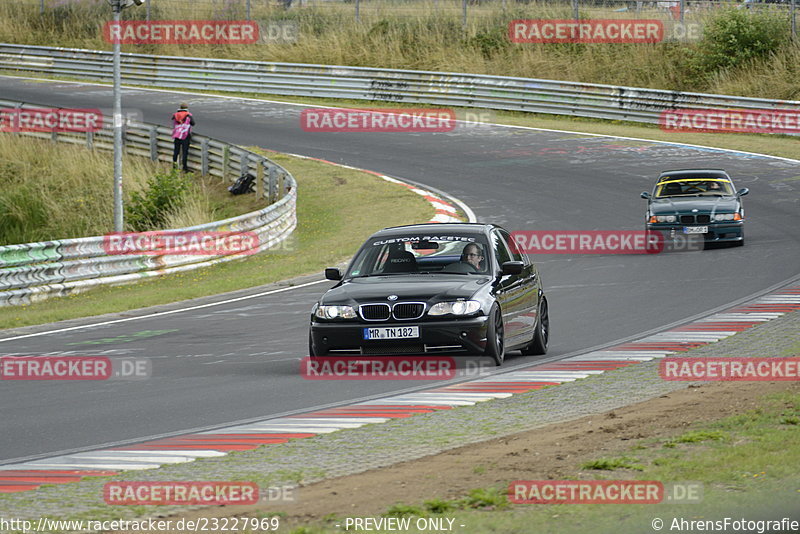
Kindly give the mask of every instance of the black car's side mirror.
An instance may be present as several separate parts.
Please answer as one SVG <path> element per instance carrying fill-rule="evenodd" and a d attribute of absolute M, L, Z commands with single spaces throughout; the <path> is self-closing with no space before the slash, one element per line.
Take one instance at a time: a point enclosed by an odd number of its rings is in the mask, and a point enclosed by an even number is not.
<path fill-rule="evenodd" d="M 651 197 L 650 193 L 646 192 L 642 192 L 640 196 L 644 199 L 648 199 Z"/>
<path fill-rule="evenodd" d="M 328 280 L 342 280 L 342 274 L 339 269 L 334 267 L 335 268 L 325 268 L 325 278 Z"/>
<path fill-rule="evenodd" d="M 737 191 L 737 196 L 743 196 L 748 194 L 749 193 L 749 189 L 747 188 L 743 188 Z"/>
<path fill-rule="evenodd" d="M 501 273 L 504 275 L 518 275 L 522 273 L 525 264 L 521 261 L 507 261 L 502 264 L 501 269 Z"/>

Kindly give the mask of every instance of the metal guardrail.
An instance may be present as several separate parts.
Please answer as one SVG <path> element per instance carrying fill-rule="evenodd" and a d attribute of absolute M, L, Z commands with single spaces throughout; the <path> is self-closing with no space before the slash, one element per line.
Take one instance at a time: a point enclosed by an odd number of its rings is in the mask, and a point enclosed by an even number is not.
<path fill-rule="evenodd" d="M 237 254 L 210 256 L 167 254 L 159 255 L 109 255 L 104 246 L 106 236 L 98 236 L 14 245 L 0 246 L 0 306 L 23 304 L 53 296 L 74 293 L 101 284 L 118 284 L 169 273 L 194 269 L 242 257 Z M 254 232 L 259 238 L 249 253 L 264 251 L 282 243 L 296 227 L 296 211 L 297 189 L 293 176 L 283 167 L 263 156 L 201 135 L 193 135 L 193 148 L 190 152 L 190 160 L 204 173 L 232 180 L 246 172 L 257 175 L 256 192 L 270 204 L 263 209 L 228 219 L 181 229 L 175 231 L 211 231 Z M 154 125 L 133 123 L 126 125 L 124 137 L 126 153 L 171 162 L 173 146 L 170 129 Z M 19 134 L 113 151 L 113 130 L 107 123 L 102 130 L 92 133 L 63 133 L 23 132 Z M 0 107 L 22 109 L 42 106 L 0 100 Z"/>
<path fill-rule="evenodd" d="M 190 89 L 246 92 L 275 95 L 304 96 L 493 109 L 652 123 L 658 123 L 660 112 L 672 109 L 743 109 L 760 110 L 800 108 L 800 102 L 638 88 L 547 80 L 483 75 L 304 64 L 277 63 L 132 54 L 122 54 L 122 75 L 125 83 L 151 86 Z M 112 53 L 103 51 L 4 44 L 0 46 L 0 72 L 23 74 L 41 74 L 94 80 L 111 81 Z"/>

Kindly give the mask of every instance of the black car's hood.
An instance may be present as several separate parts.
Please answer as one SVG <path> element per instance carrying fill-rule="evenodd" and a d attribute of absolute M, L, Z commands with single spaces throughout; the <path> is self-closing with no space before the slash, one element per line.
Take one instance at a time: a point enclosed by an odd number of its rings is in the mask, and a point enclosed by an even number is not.
<path fill-rule="evenodd" d="M 739 202 L 738 198 L 733 196 L 719 197 L 710 197 L 680 197 L 652 199 L 650 203 L 650 211 L 652 215 L 675 215 L 697 213 L 710 214 L 714 214 L 718 212 L 725 213 L 729 213 L 738 210 Z"/>
<path fill-rule="evenodd" d="M 491 277 L 486 275 L 427 275 L 403 275 L 377 276 L 352 279 L 328 291 L 321 300 L 321 304 L 346 304 L 372 302 L 389 302 L 386 298 L 390 295 L 398 295 L 396 301 L 410 301 L 447 300 L 461 298 L 469 298 L 491 281 Z"/>

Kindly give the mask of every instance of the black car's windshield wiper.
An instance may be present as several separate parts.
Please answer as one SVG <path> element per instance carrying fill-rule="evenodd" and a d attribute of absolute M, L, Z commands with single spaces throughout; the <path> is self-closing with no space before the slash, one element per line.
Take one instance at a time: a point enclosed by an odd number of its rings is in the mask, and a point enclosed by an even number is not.
<path fill-rule="evenodd" d="M 390 272 L 388 273 L 375 273 L 352 276 L 350 277 L 353 278 L 372 277 L 383 276 L 403 275 L 410 274 L 415 274 L 417 273 L 401 272 Z"/>

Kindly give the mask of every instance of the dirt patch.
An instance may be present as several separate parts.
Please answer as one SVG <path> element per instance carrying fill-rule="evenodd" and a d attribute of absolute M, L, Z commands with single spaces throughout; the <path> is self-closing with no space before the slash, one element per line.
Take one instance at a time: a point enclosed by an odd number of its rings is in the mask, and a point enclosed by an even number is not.
<path fill-rule="evenodd" d="M 755 408 L 763 395 L 783 391 L 800 392 L 800 384 L 791 382 L 755 383 L 722 382 L 692 387 L 627 407 L 484 442 L 384 468 L 316 483 L 297 489 L 295 502 L 281 502 L 257 507 L 247 506 L 215 507 L 179 516 L 191 519 L 206 517 L 253 516 L 265 512 L 287 514 L 280 523 L 293 528 L 318 521 L 327 515 L 368 517 L 380 515 L 395 503 L 420 504 L 425 500 L 461 498 L 473 489 L 507 484 L 515 479 L 554 479 L 577 478 L 579 464 L 586 461 L 627 451 L 638 439 L 664 437 L 680 434 L 693 423 L 719 419 Z"/>

